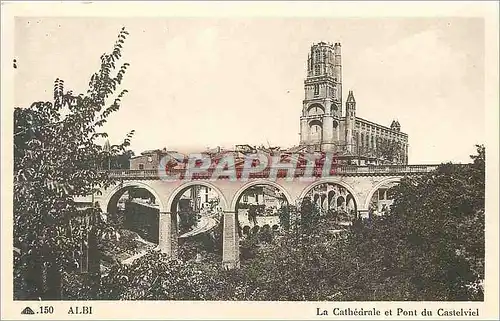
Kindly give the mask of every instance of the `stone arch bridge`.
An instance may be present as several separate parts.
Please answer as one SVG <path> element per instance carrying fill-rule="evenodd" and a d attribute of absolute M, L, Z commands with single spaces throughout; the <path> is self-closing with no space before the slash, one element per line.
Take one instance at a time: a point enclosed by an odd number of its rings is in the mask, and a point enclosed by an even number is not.
<path fill-rule="evenodd" d="M 172 208 L 176 198 L 192 186 L 199 185 L 210 188 L 218 194 L 223 213 L 223 265 L 229 268 L 239 266 L 239 241 L 237 227 L 236 207 L 239 199 L 243 192 L 252 186 L 264 184 L 273 186 L 280 190 L 290 204 L 294 204 L 297 200 L 301 199 L 316 186 L 326 183 L 334 183 L 346 189 L 353 197 L 358 217 L 367 217 L 370 200 L 376 191 L 381 187 L 399 182 L 401 178 L 407 175 L 420 175 L 434 170 L 438 165 L 393 165 L 379 166 L 340 166 L 336 168 L 335 174 L 327 177 L 319 177 L 305 178 L 297 177 L 293 179 L 283 178 L 278 178 L 271 180 L 263 176 L 250 176 L 246 181 L 225 179 L 210 180 L 209 178 L 198 177 L 191 180 L 175 180 L 167 181 L 160 178 L 157 170 L 111 170 L 109 174 L 119 182 L 115 185 L 103 190 L 101 195 L 95 196 L 94 200 L 98 202 L 103 212 L 108 212 L 108 207 L 124 189 L 132 187 L 144 188 L 154 196 L 159 207 L 159 250 L 170 255 L 175 253 L 177 242 L 177 216 Z"/>

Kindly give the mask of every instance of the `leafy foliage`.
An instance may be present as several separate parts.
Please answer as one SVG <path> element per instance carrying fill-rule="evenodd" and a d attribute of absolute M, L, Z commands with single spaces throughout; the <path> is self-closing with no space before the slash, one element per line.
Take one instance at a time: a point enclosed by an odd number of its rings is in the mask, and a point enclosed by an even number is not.
<path fill-rule="evenodd" d="M 110 157 L 109 168 L 112 169 L 129 169 L 130 167 L 130 159 L 134 156 L 134 152 L 131 150 L 126 150 L 121 153 L 117 155 L 111 155 Z"/>
<path fill-rule="evenodd" d="M 208 264 L 197 264 L 191 261 L 186 262 L 169 258 L 164 254 L 152 251 L 139 259 L 131 265 L 118 265 L 111 268 L 111 272 L 102 278 L 102 282 L 100 298 L 107 300 L 204 300 L 211 299 L 218 294 L 221 287 L 220 281 L 219 267 Z"/>
<path fill-rule="evenodd" d="M 473 156 L 474 163 L 469 165 L 442 164 L 435 172 L 419 177 L 405 178 L 398 186 L 393 188 L 395 199 L 389 215 L 372 220 L 369 224 L 362 224 L 357 227 L 349 245 L 349 252 L 359 253 L 355 262 L 345 261 L 360 270 L 356 277 L 344 279 L 355 285 L 360 276 L 369 275 L 369 280 L 363 277 L 363 284 L 349 292 L 349 299 L 376 300 L 481 300 L 483 296 L 480 284 L 484 277 L 484 158 L 484 147 L 478 145 L 478 155 Z"/>
<path fill-rule="evenodd" d="M 120 145 L 115 145 L 109 150 L 105 150 L 98 140 L 108 137 L 106 133 L 100 130 L 111 114 L 119 109 L 126 90 L 121 90 L 115 98 L 111 98 L 120 84 L 129 64 L 125 63 L 117 68 L 116 64 L 121 57 L 122 45 L 129 32 L 122 28 L 111 53 L 102 55 L 100 70 L 91 76 L 88 92 L 77 95 L 65 89 L 63 80 L 55 79 L 53 102 L 36 102 L 27 108 L 15 108 L 14 113 L 14 244 L 21 252 L 17 267 L 22 270 L 16 275 L 22 276 L 25 289 L 25 298 L 56 298 L 60 296 L 58 289 L 61 281 L 61 271 L 77 265 L 82 254 L 82 245 L 86 249 L 89 235 L 98 237 L 104 233 L 112 232 L 102 220 L 97 206 L 86 210 L 78 209 L 73 197 L 93 195 L 101 188 L 113 183 L 106 173 L 99 170 L 100 165 L 109 157 L 125 151 L 125 147 L 129 146 L 133 131 L 129 133 Z M 45 277 L 47 268 L 51 272 Z"/>
<path fill-rule="evenodd" d="M 196 225 L 201 217 L 202 216 L 193 210 L 194 209 L 189 208 L 178 212 L 179 220 L 178 222 L 179 226 L 179 232 L 182 234 L 191 231 Z"/>
<path fill-rule="evenodd" d="M 278 216 L 280 221 L 280 225 L 287 231 L 290 229 L 291 211 L 290 206 L 283 206 L 278 209 Z"/>
<path fill-rule="evenodd" d="M 389 163 L 404 163 L 405 161 L 403 158 L 404 153 L 403 146 L 399 141 L 393 140 L 388 140 L 384 139 L 377 143 L 376 155 L 382 160 Z"/>
<path fill-rule="evenodd" d="M 212 263 L 220 262 L 222 259 L 222 241 L 223 223 L 222 220 L 208 233 L 203 233 L 184 239 L 179 239 L 179 250 L 178 257 L 184 261 L 194 260 L 201 261 L 209 261 Z"/>

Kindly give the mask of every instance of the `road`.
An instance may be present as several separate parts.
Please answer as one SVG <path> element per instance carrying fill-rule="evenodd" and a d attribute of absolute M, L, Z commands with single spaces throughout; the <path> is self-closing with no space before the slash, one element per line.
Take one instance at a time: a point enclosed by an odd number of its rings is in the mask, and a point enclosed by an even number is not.
<path fill-rule="evenodd" d="M 179 238 L 184 238 L 189 237 L 206 232 L 210 230 L 215 227 L 218 223 L 218 220 L 211 216 L 202 216 L 197 224 L 194 229 L 186 233 L 182 234 Z"/>

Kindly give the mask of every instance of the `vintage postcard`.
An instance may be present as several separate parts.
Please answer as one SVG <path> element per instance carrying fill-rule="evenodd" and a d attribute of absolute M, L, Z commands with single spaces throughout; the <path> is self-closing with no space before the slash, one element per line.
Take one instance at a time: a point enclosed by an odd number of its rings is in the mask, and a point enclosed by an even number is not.
<path fill-rule="evenodd" d="M 2 2 L 2 307 L 2 319 L 16 320 L 285 319 L 323 320 L 336 319 L 498 319 L 498 2 L 227 2 L 148 2 L 24 3 Z"/>

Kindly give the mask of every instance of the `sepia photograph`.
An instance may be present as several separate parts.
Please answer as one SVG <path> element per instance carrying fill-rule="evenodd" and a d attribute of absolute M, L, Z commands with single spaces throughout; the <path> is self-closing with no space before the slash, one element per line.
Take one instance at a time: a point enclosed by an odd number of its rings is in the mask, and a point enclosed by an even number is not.
<path fill-rule="evenodd" d="M 487 62 L 485 18 L 469 16 L 374 17 L 335 16 L 134 16 L 133 12 L 126 16 L 19 15 L 12 18 L 12 49 L 4 56 L 13 78 L 10 104 L 2 107 L 2 124 L 9 122 L 9 130 L 2 130 L 2 143 L 8 142 L 10 160 L 2 154 L 2 180 L 8 180 L 12 190 L 2 190 L 2 197 L 10 196 L 12 220 L 2 220 L 2 230 L 11 229 L 9 244 L 2 237 L 2 270 L 8 266 L 13 301 L 45 301 L 45 307 L 33 305 L 18 313 L 51 315 L 51 301 L 138 301 L 443 302 L 484 303 L 486 283 L 486 195 L 498 202 L 498 195 L 486 194 L 488 152 L 498 155 L 498 138 L 488 138 L 488 108 L 486 97 Z M 381 317 L 373 306 L 336 305 L 315 308 L 311 316 Z M 481 316 L 476 306 L 449 307 L 443 304 L 431 316 L 472 318 Z M 68 314 L 90 315 L 95 307 L 72 305 Z M 420 312 L 397 308 L 391 317 L 420 317 Z"/>

